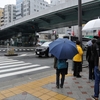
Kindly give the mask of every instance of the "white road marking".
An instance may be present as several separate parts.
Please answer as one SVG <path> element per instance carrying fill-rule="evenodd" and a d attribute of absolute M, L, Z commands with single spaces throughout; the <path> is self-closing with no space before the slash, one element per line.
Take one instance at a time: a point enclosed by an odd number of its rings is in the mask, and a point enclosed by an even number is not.
<path fill-rule="evenodd" d="M 28 56 L 34 56 L 36 54 L 34 53 L 32 54 L 23 54 L 15 57 L 19 57 Z"/>
<path fill-rule="evenodd" d="M 49 66 L 42 66 L 38 64 L 26 63 L 23 61 L 16 60 L 10 59 L 6 57 L 0 57 L 0 79 L 6 77 L 17 75 L 24 74 L 26 73 L 27 75 L 27 73 L 36 71 L 46 69 L 51 67 Z"/>
<path fill-rule="evenodd" d="M 19 60 L 5 60 L 7 61 L 0 61 L 0 63 L 12 62 L 13 61 L 15 62 Z"/>
<path fill-rule="evenodd" d="M 7 77 L 10 76 L 22 74 L 30 72 L 36 71 L 44 69 L 51 68 L 48 66 L 44 66 L 42 67 L 31 69 L 29 69 L 21 71 L 9 73 L 5 74 L 1 74 L 0 77 L 1 78 Z"/>
<path fill-rule="evenodd" d="M 19 55 L 22 56 L 26 56 L 28 54 L 21 54 L 23 55 Z"/>
<path fill-rule="evenodd" d="M 32 63 L 21 63 L 23 64 L 12 65 L 2 66 L 1 65 L 0 70 L 3 69 L 15 67 L 24 65 L 28 65 Z"/>
<path fill-rule="evenodd" d="M 29 65 L 27 66 L 21 67 L 9 69 L 5 69 L 0 71 L 0 73 L 6 72 L 5 73 L 7 72 L 19 70 L 30 68 L 37 67 L 40 65 Z"/>
<path fill-rule="evenodd" d="M 5 65 L 12 64 L 23 63 L 25 62 L 22 61 L 18 61 L 20 62 L 14 62 L 4 63 L 0 64 L 1 65 Z"/>

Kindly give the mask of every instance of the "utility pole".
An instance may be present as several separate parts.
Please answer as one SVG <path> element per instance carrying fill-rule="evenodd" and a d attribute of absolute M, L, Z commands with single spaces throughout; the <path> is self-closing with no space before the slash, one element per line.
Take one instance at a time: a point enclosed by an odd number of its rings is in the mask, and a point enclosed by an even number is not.
<path fill-rule="evenodd" d="M 78 27 L 79 37 L 80 43 L 81 41 L 81 47 L 82 45 L 82 7 L 81 3 L 82 5 L 81 0 L 78 0 Z"/>

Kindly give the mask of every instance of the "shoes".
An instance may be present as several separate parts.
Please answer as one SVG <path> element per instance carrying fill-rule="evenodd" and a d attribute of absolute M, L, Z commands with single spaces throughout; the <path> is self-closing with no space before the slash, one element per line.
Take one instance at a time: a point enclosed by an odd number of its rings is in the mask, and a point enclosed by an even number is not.
<path fill-rule="evenodd" d="M 60 87 L 63 88 L 63 87 L 60 83 Z"/>
<path fill-rule="evenodd" d="M 90 78 L 89 80 L 94 81 L 95 79 L 94 78 Z"/>
<path fill-rule="evenodd" d="M 93 100 L 98 100 L 98 98 L 93 96 L 92 97 Z"/>
<path fill-rule="evenodd" d="M 76 77 L 76 75 L 72 75 L 75 77 Z"/>
<path fill-rule="evenodd" d="M 64 88 L 63 87 L 60 83 L 60 88 Z M 59 90 L 59 86 L 56 85 L 56 89 L 57 87 Z"/>
<path fill-rule="evenodd" d="M 79 75 L 75 77 L 80 78 L 83 76 Z"/>
<path fill-rule="evenodd" d="M 73 76 L 75 76 L 77 75 L 73 73 Z"/>
<path fill-rule="evenodd" d="M 57 86 L 55 87 L 59 89 L 59 86 Z"/>

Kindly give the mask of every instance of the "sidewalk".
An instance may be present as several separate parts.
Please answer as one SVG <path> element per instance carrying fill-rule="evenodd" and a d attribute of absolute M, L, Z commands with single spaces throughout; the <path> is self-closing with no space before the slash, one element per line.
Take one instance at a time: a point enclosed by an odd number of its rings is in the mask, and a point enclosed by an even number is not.
<path fill-rule="evenodd" d="M 57 89 L 56 87 L 55 80 L 55 70 L 54 70 L 51 72 L 38 73 L 40 74 L 33 77 L 35 77 L 35 80 L 27 81 L 26 83 L 17 85 L 18 86 L 14 86 L 10 88 L 4 89 L 6 90 L 1 90 L 0 93 L 0 100 L 92 100 L 91 95 L 93 95 L 94 87 L 94 81 L 90 82 L 89 83 L 88 76 L 88 68 L 83 68 L 83 72 L 81 73 L 82 77 L 83 78 L 76 78 L 72 76 L 72 72 L 69 68 L 69 73 L 70 74 L 66 75 L 64 87 L 62 88 Z M 43 77 L 39 78 L 41 77 L 39 76 L 45 76 Z M 30 78 L 32 78 L 31 76 Z"/>

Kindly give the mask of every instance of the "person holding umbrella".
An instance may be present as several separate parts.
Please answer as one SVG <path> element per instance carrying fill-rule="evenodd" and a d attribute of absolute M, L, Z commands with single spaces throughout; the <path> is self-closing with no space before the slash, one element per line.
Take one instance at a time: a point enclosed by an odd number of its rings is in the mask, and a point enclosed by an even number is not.
<path fill-rule="evenodd" d="M 74 71 L 73 76 L 77 76 L 75 77 L 80 78 L 81 77 L 80 72 L 82 68 L 81 62 L 82 64 L 82 59 L 83 51 L 80 45 L 80 41 L 78 40 L 77 39 L 76 44 L 78 52 L 73 58 L 74 67 Z"/>
<path fill-rule="evenodd" d="M 53 42 L 49 44 L 49 51 L 54 57 L 54 68 L 56 68 L 56 85 L 58 89 L 59 87 L 59 79 L 60 73 L 62 75 L 60 87 L 63 88 L 65 76 L 66 72 L 65 74 L 66 70 L 64 69 L 68 68 L 68 66 L 66 62 L 67 59 L 73 59 L 74 56 L 78 53 L 77 48 L 75 43 L 70 40 L 66 38 L 59 38 L 53 41 Z"/>
<path fill-rule="evenodd" d="M 56 87 L 59 88 L 59 85 L 62 89 L 63 87 L 65 78 L 66 70 L 67 69 L 68 71 L 68 65 L 66 61 L 68 60 L 66 59 L 57 59 L 55 56 L 54 58 L 54 67 L 56 70 Z M 59 84 L 59 83 L 60 73 L 61 75 L 61 84 Z"/>

